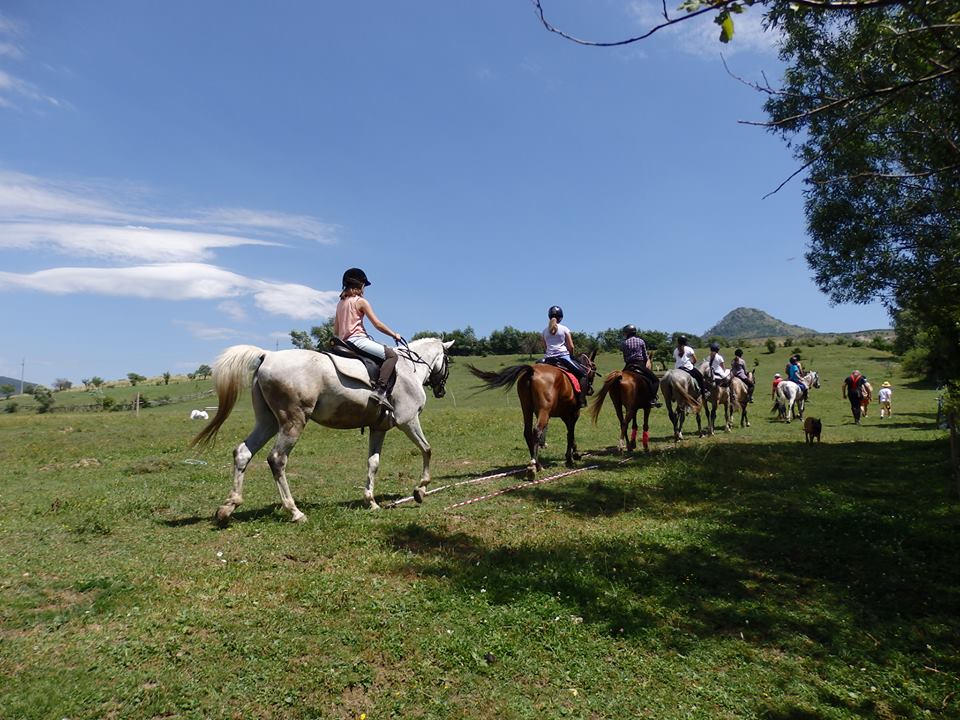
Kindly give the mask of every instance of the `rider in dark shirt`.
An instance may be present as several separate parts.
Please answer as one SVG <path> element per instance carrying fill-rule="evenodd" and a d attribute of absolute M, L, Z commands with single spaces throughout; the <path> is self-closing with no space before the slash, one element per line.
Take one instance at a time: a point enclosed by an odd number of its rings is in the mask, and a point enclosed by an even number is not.
<path fill-rule="evenodd" d="M 624 371 L 628 370 L 641 375 L 650 383 L 651 391 L 651 407 L 661 407 L 661 403 L 656 399 L 659 388 L 659 380 L 650 367 L 651 363 L 644 340 L 638 336 L 636 326 L 629 324 L 622 329 L 624 339 L 621 344 L 621 350 L 624 360 Z"/>

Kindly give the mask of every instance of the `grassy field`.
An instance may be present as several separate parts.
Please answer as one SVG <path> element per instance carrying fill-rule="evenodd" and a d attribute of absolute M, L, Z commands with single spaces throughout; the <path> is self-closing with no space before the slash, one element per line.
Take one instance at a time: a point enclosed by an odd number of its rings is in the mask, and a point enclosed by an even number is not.
<path fill-rule="evenodd" d="M 800 425 L 774 422 L 768 412 L 769 380 L 787 354 L 758 354 L 760 383 L 751 428 L 674 445 L 664 410 L 652 414 L 652 452 L 619 462 L 613 409 L 605 407 L 597 426 L 581 419 L 577 442 L 599 468 L 451 510 L 448 505 L 521 482 L 513 477 L 436 493 L 423 504 L 372 513 L 362 508 L 366 436 L 310 426 L 290 459 L 290 487 L 308 523 L 288 523 L 262 454 L 249 470 L 244 502 L 228 529 L 216 530 L 210 516 L 229 491 L 232 447 L 251 427 L 249 397 L 243 397 L 213 450 L 199 456 L 186 445 L 201 424 L 189 420 L 190 403 L 131 412 L 0 415 L 0 718 L 406 718 L 960 718 L 960 508 L 949 472 L 946 433 L 935 428 L 936 391 L 901 375 L 888 354 L 865 348 L 804 347 L 805 365 L 820 372 L 824 388 L 813 391 L 808 414 L 823 418 L 823 444 L 805 446 Z M 478 393 L 458 358 L 444 400 L 429 399 L 422 423 L 434 449 L 434 487 L 526 464 L 516 392 Z M 853 368 L 894 385 L 894 417 L 880 421 L 876 411 L 858 428 L 840 394 L 841 379 Z M 376 491 L 381 503 L 409 494 L 419 473 L 420 455 L 404 436 L 390 433 Z M 548 474 L 563 471 L 563 425 L 555 424 L 543 455 Z M 173 398 L 198 391 L 191 383 L 162 389 Z M 517 359 L 486 357 L 474 361 L 491 369 Z M 598 357 L 601 373 L 620 367 L 618 357 Z"/>

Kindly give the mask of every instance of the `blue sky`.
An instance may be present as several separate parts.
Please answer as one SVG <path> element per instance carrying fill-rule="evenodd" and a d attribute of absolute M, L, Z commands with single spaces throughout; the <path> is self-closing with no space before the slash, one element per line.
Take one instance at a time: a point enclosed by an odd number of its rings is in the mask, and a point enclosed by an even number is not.
<path fill-rule="evenodd" d="M 29 381 L 190 372 L 233 343 L 288 348 L 290 329 L 307 329 L 332 314 L 343 269 L 360 265 L 373 281 L 367 296 L 383 320 L 405 336 L 471 325 L 481 336 L 505 325 L 539 330 L 551 304 L 563 305 L 568 326 L 587 333 L 632 322 L 643 328 L 702 332 L 736 306 L 758 307 L 785 321 L 825 331 L 850 331 L 890 325 L 881 304 L 832 307 L 809 278 L 799 178 L 768 199 L 761 199 L 798 167 L 783 142 L 737 120 L 763 120 L 762 97 L 726 73 L 720 51 L 735 74 L 754 80 L 781 75 L 772 37 L 760 31 L 758 15 L 739 18 L 734 43 L 722 47 L 709 20 L 663 30 L 649 40 L 619 49 L 582 48 L 545 31 L 527 0 L 395 3 L 231 2 L 42 2 L 7 0 L 0 7 L 0 301 L 3 312 L 0 375 L 19 377 L 23 359 Z M 544 1 L 553 22 L 578 36 L 615 40 L 648 27 L 657 3 Z"/>

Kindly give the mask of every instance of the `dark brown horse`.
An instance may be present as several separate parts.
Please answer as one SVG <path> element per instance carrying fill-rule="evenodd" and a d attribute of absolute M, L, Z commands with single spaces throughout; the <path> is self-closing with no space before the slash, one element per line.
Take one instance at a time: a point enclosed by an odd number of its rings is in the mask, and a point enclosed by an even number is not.
<path fill-rule="evenodd" d="M 611 398 L 620 426 L 620 433 L 618 441 L 618 448 L 621 453 L 625 450 L 634 451 L 637 445 L 636 439 L 638 430 L 637 413 L 642 407 L 643 411 L 642 444 L 644 451 L 649 451 L 649 417 L 653 395 L 649 381 L 639 373 L 629 370 L 610 372 L 604 379 L 604 383 L 592 405 L 590 412 L 594 423 L 596 423 L 603 403 L 608 394 Z M 627 429 L 632 422 L 632 429 L 628 440 Z"/>
<path fill-rule="evenodd" d="M 542 467 L 539 458 L 539 449 L 545 443 L 545 433 L 550 417 L 558 417 L 565 423 L 567 430 L 566 464 L 570 466 L 580 457 L 577 451 L 574 434 L 575 426 L 580 414 L 580 407 L 570 379 L 565 372 L 550 364 L 540 363 L 533 365 L 519 365 L 508 367 L 499 372 L 481 370 L 471 365 L 466 366 L 474 376 L 484 381 L 488 389 L 499 388 L 506 389 L 516 383 L 524 421 L 524 437 L 530 453 L 530 461 L 527 471 L 528 477 L 533 478 Z M 588 378 L 592 381 L 596 372 L 595 351 L 590 356 L 580 355 L 579 362 L 588 369 Z M 532 422 L 536 415 L 536 428 Z"/>

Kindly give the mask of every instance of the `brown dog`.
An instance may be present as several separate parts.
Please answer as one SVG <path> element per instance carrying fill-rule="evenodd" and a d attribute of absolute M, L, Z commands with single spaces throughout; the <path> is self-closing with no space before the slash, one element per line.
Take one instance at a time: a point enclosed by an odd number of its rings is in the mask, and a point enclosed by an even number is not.
<path fill-rule="evenodd" d="M 819 419 L 812 417 L 807 417 L 804 421 L 804 430 L 806 442 L 812 445 L 814 437 L 819 443 L 821 440 L 822 423 Z"/>

